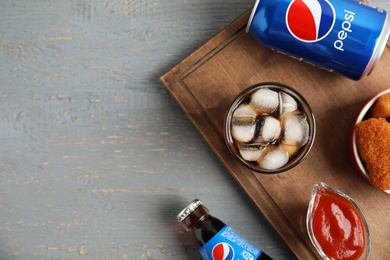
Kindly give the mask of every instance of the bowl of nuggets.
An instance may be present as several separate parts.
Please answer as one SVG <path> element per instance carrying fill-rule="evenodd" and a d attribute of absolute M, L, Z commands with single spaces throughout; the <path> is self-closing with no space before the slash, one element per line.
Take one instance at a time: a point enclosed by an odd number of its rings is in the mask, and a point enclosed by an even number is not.
<path fill-rule="evenodd" d="M 363 107 L 355 119 L 351 133 L 352 159 L 355 166 L 361 175 L 376 188 L 390 194 L 390 89 L 387 89 L 370 99 Z"/>

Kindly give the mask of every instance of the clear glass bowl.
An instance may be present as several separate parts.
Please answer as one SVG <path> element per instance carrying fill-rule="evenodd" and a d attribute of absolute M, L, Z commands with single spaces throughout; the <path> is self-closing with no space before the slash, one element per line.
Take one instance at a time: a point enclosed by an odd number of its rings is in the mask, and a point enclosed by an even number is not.
<path fill-rule="evenodd" d="M 314 142 L 316 130 L 315 118 L 311 108 L 308 103 L 302 95 L 292 88 L 283 84 L 274 82 L 266 82 L 262 83 L 259 83 L 249 87 L 239 94 L 232 103 L 225 117 L 225 130 L 224 132 L 225 142 L 229 150 L 233 155 L 236 158 L 244 165 L 250 169 L 259 173 L 268 174 L 280 173 L 288 170 L 294 167 L 304 160 L 312 148 Z M 235 140 L 232 134 L 232 129 L 233 115 L 237 108 L 248 100 L 251 95 L 261 89 L 268 89 L 280 93 L 286 93 L 295 100 L 297 104 L 297 108 L 306 118 L 308 126 L 308 135 L 307 142 L 296 152 L 291 156 L 291 152 L 287 163 L 280 167 L 274 169 L 270 169 L 259 166 L 254 160 L 250 161 L 244 159 L 237 146 L 237 140 Z M 282 107 L 278 108 L 282 111 Z M 281 135 L 283 135 L 283 131 L 282 129 Z M 280 102 L 279 106 L 281 106 Z"/>
<path fill-rule="evenodd" d="M 319 254 L 324 259 L 354 259 L 361 260 L 370 258 L 371 250 L 371 237 L 369 228 L 363 212 L 352 198 L 338 190 L 333 188 L 322 182 L 319 182 L 313 186 L 311 197 L 307 213 L 306 222 L 308 235 L 312 243 Z M 362 247 L 361 254 L 355 253 L 353 256 L 353 250 L 358 246 L 348 248 L 341 246 L 346 244 L 355 243 L 359 240 Z M 344 258 L 340 257 L 336 258 L 331 256 L 328 250 L 338 250 L 339 254 L 344 254 Z M 327 239 L 321 237 L 317 237 L 319 233 L 324 235 Z M 330 214 L 324 213 L 326 209 L 330 209 Z M 360 223 L 352 227 L 351 222 Z M 329 245 L 329 240 L 333 241 L 333 246 Z M 342 233 L 342 238 L 336 237 Z M 349 252 L 351 257 L 347 258 Z M 334 202 L 335 203 L 329 203 L 329 201 Z M 339 245 L 339 249 L 338 247 L 334 245 Z"/>

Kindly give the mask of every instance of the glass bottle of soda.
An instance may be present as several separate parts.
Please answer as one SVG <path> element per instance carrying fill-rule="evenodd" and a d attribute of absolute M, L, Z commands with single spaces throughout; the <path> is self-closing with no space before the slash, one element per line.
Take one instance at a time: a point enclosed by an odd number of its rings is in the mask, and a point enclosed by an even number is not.
<path fill-rule="evenodd" d="M 195 199 L 177 215 L 178 222 L 182 223 L 186 231 L 192 231 L 195 235 L 201 246 L 199 252 L 203 259 L 207 260 L 211 259 L 216 260 L 235 260 L 239 259 L 248 260 L 268 260 L 272 258 L 267 255 L 260 249 L 253 245 L 243 237 L 220 220 L 210 215 L 208 209 L 202 205 L 202 201 L 198 199 Z"/>

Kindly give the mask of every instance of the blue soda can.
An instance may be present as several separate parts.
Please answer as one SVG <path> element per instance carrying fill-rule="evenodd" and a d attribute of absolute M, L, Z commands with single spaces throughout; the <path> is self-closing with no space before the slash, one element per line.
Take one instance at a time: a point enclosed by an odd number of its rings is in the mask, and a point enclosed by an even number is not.
<path fill-rule="evenodd" d="M 256 41 L 270 48 L 327 70 L 336 72 L 354 80 L 358 80 L 371 73 L 383 52 L 389 35 L 389 16 L 385 10 L 371 6 L 364 2 L 353 0 L 257 0 L 255 4 L 248 23 L 246 31 L 250 33 Z"/>

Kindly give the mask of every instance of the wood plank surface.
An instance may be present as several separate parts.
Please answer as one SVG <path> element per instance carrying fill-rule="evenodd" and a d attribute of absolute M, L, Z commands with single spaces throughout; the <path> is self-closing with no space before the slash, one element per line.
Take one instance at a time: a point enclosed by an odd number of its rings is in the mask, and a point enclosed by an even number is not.
<path fill-rule="evenodd" d="M 175 216 L 188 202 L 197 197 L 203 200 L 213 215 L 219 217 L 275 259 L 294 259 L 295 256 L 229 172 L 158 78 L 204 44 L 253 5 L 252 0 L 4 0 L 0 4 L 0 259 L 24 260 L 39 259 L 200 259 L 195 241 L 176 223 Z M 371 0 L 377 5 L 390 9 L 388 0 Z M 354 110 L 363 102 L 363 98 L 356 104 L 348 104 L 348 110 Z M 369 96 L 372 91 L 366 90 L 365 95 Z"/>
<path fill-rule="evenodd" d="M 250 10 L 161 78 L 162 80 L 227 168 L 290 247 L 299 259 L 312 259 L 315 254 L 307 235 L 305 220 L 312 187 L 315 183 L 322 181 L 352 196 L 362 208 L 367 218 L 371 230 L 373 244 L 372 259 L 382 259 L 390 254 L 390 249 L 383 239 L 389 238 L 390 219 L 388 214 L 390 207 L 388 195 L 366 183 L 353 167 L 349 156 L 348 139 L 353 120 L 362 106 L 369 98 L 387 88 L 384 84 L 388 76 L 386 71 L 390 64 L 390 47 L 386 48 L 376 70 L 369 76 L 359 81 L 352 81 L 334 73 L 330 73 L 315 67 L 272 51 L 261 46 L 249 35 L 244 32 L 250 14 Z M 284 83 L 298 90 L 308 101 L 311 105 L 317 121 L 317 134 L 315 144 L 307 159 L 295 168 L 285 173 L 271 175 L 255 173 L 243 167 L 229 152 L 224 142 L 223 136 L 225 115 L 234 99 L 242 90 L 256 83 L 272 81 Z M 378 226 L 377 219 L 381 220 Z"/>

